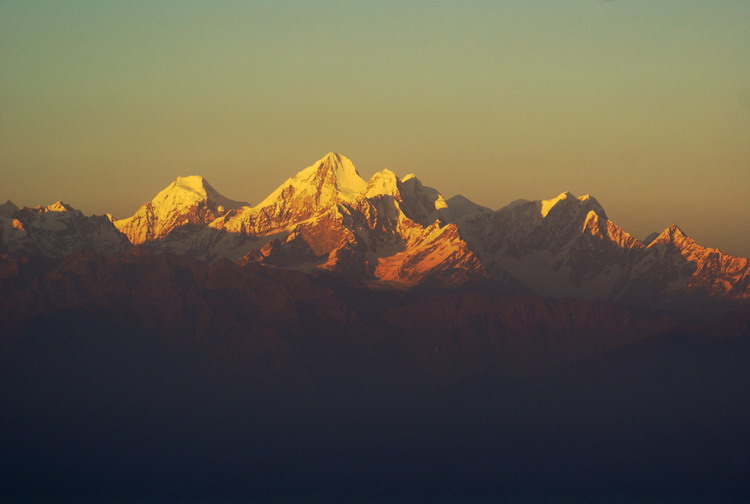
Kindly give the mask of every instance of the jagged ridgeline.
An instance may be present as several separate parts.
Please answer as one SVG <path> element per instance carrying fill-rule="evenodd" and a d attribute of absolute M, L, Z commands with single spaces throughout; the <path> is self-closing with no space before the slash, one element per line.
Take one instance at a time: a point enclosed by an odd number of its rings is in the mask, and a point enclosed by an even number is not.
<path fill-rule="evenodd" d="M 548 200 L 519 200 L 495 211 L 474 203 L 460 195 L 447 199 L 411 174 L 401 177 L 387 169 L 374 174 L 369 181 L 362 179 L 351 160 L 333 152 L 285 181 L 258 205 L 225 198 L 201 176 L 179 177 L 136 211 L 132 217 L 114 221 L 111 216 L 88 217 L 61 202 L 45 207 L 19 209 L 9 202 L 0 207 L 1 251 L 16 256 L 31 255 L 61 258 L 86 248 L 105 255 L 134 248 L 188 255 L 207 262 L 225 258 L 242 263 L 252 262 L 304 271 L 329 270 L 382 287 L 410 288 L 428 281 L 453 287 L 470 282 L 488 282 L 515 292 L 532 292 L 543 296 L 614 300 L 629 304 L 688 311 L 708 299 L 730 309 L 750 299 L 750 268 L 747 261 L 698 244 L 675 225 L 646 241 L 640 241 L 612 222 L 594 196 L 577 197 L 567 192 Z"/>
<path fill-rule="evenodd" d="M 648 501 L 666 490 L 679 495 L 710 495 L 706 489 L 745 499 L 727 501 L 711 498 L 704 502 L 747 502 L 750 443 L 750 316 L 748 262 L 699 245 L 675 225 L 640 242 L 611 221 L 596 198 L 565 193 L 547 200 L 520 200 L 494 211 L 458 195 L 447 199 L 415 177 L 384 170 L 364 181 L 348 158 L 332 153 L 287 180 L 257 205 L 228 199 L 199 176 L 179 177 L 129 217 L 87 216 L 64 203 L 28 208 L 0 204 L 0 402 L 2 410 L 0 501 L 88 502 L 140 501 L 191 502 L 393 502 L 548 502 L 548 495 L 594 494 L 600 502 L 624 502 L 620 493 L 631 490 Z"/>

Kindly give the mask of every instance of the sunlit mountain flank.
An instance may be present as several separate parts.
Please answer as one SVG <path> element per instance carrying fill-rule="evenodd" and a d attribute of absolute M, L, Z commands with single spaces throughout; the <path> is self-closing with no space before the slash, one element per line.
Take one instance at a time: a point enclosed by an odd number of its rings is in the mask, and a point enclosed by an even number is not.
<path fill-rule="evenodd" d="M 345 2 L 0 0 L 0 503 L 121 504 L 744 504 L 750 502 L 750 42 L 749 0 L 561 0 Z"/>
<path fill-rule="evenodd" d="M 32 493 L 67 498 L 112 496 L 259 500 L 294 497 L 440 499 L 607 495 L 681 495 L 735 498 L 746 494 L 750 379 L 749 261 L 698 244 L 675 225 L 641 242 L 611 221 L 596 198 L 565 193 L 547 200 L 518 200 L 495 211 L 461 196 L 447 198 L 415 177 L 382 170 L 365 181 L 347 157 L 331 153 L 293 176 L 255 206 L 224 197 L 201 176 L 178 177 L 130 217 L 87 216 L 64 202 L 24 209 L 6 202 L 0 215 L 0 294 L 2 398 L 7 426 L 1 447 L 14 465 L 4 467 L 4 489 L 19 499 Z"/>
<path fill-rule="evenodd" d="M 6 205 L 0 249 L 16 255 L 28 254 L 60 258 L 85 249 L 104 255 L 129 249 L 118 230 L 133 244 L 145 250 L 189 255 L 206 262 L 226 258 L 243 263 L 253 262 L 305 271 L 334 271 L 379 288 L 406 288 L 429 282 L 455 287 L 468 282 L 484 282 L 510 291 L 529 292 L 555 298 L 596 299 L 616 301 L 629 306 L 665 310 L 697 319 L 740 307 L 750 296 L 750 267 L 747 259 L 733 257 L 698 244 L 673 225 L 645 244 L 614 224 L 593 196 L 576 197 L 567 191 L 549 200 L 519 200 L 495 211 L 475 204 L 461 195 L 447 199 L 411 174 L 401 178 L 387 169 L 364 181 L 350 159 L 333 152 L 287 180 L 256 206 L 226 199 L 201 176 L 179 177 L 129 218 L 113 221 L 108 217 L 87 217 L 61 202 L 51 206 L 16 210 Z M 701 304 L 705 314 L 695 311 Z"/>

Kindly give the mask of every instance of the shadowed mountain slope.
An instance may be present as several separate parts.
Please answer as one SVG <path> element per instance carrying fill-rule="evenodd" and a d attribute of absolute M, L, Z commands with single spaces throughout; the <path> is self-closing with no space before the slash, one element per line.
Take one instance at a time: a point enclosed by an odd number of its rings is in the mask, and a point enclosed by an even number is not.
<path fill-rule="evenodd" d="M 148 250 L 186 255 L 208 262 L 226 258 L 245 264 L 255 262 L 301 271 L 335 271 L 379 288 L 407 289 L 427 282 L 456 287 L 466 283 L 489 280 L 520 294 L 530 292 L 549 297 L 615 301 L 629 306 L 703 320 L 742 306 L 750 297 L 750 262 L 698 244 L 675 225 L 642 243 L 610 220 L 601 204 L 592 196 L 577 197 L 567 191 L 549 200 L 519 200 L 495 211 L 475 204 L 461 195 L 447 199 L 411 174 L 401 177 L 386 168 L 365 181 L 349 158 L 331 153 L 287 180 L 256 206 L 226 198 L 200 176 L 179 177 L 130 217 L 112 222 L 110 217 L 86 217 L 75 211 L 50 211 L 54 206 L 19 210 L 10 201 L 2 206 L 0 250 L 18 256 L 28 254 L 59 258 L 84 249 L 107 255 L 129 248 L 112 227 L 124 233 L 131 244 Z"/>

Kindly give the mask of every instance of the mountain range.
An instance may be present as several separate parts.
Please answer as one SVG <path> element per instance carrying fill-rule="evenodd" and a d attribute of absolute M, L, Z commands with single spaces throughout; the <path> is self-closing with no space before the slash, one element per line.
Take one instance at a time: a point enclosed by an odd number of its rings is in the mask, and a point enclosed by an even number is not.
<path fill-rule="evenodd" d="M 746 258 L 734 257 L 696 243 L 675 224 L 641 242 L 610 220 L 599 202 L 592 196 L 577 197 L 567 192 L 547 200 L 519 200 L 494 211 L 459 195 L 448 199 L 412 174 L 401 177 L 386 169 L 364 180 L 348 157 L 331 153 L 287 180 L 261 202 L 255 205 L 225 198 L 201 176 L 179 177 L 128 218 L 116 220 L 110 215 L 88 217 L 65 203 L 19 209 L 9 201 L 0 207 L 0 253 L 61 258 L 85 249 L 106 255 L 133 249 L 188 255 L 209 262 L 225 258 L 244 264 L 251 262 L 309 272 L 319 270 L 337 272 L 377 288 L 409 288 L 426 283 L 452 287 L 473 282 L 488 282 L 514 293 L 533 293 L 546 297 L 603 300 L 690 317 L 698 312 L 713 316 L 745 304 L 750 298 L 750 264 Z"/>
<path fill-rule="evenodd" d="M 611 221 L 595 197 L 566 193 L 548 200 L 519 200 L 495 211 L 458 196 L 447 199 L 412 175 L 400 177 L 385 169 L 364 181 L 348 158 L 332 153 L 290 178 L 258 205 L 226 198 L 200 176 L 179 177 L 129 217 L 89 216 L 62 202 L 31 208 L 0 204 L 0 453 L 0 500 L 103 501 L 294 502 L 311 495 L 319 502 L 484 502 L 541 502 L 569 496 L 569 502 L 710 502 L 746 502 L 750 492 L 750 296 L 748 261 L 702 246 L 675 225 L 641 242 Z"/>

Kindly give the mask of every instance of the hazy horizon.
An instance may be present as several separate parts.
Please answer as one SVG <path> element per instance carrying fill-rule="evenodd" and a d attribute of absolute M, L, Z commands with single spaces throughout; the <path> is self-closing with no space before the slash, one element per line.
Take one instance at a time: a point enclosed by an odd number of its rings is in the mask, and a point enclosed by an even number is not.
<path fill-rule="evenodd" d="M 564 191 L 596 196 L 612 220 L 639 239 L 676 223 L 700 243 L 737 256 L 750 256 L 750 175 L 750 34 L 746 28 L 750 3 L 738 1 L 661 0 L 578 0 L 566 3 L 543 1 L 478 2 L 459 6 L 451 2 L 219 2 L 0 2 L 0 168 L 4 174 L 0 199 L 31 206 L 62 200 L 85 212 L 127 217 L 178 176 L 200 174 L 227 197 L 256 204 L 286 179 L 332 150 L 350 157 L 364 178 L 387 167 L 400 176 L 412 173 L 448 197 L 459 194 L 495 210 L 517 199 L 549 199 Z"/>

